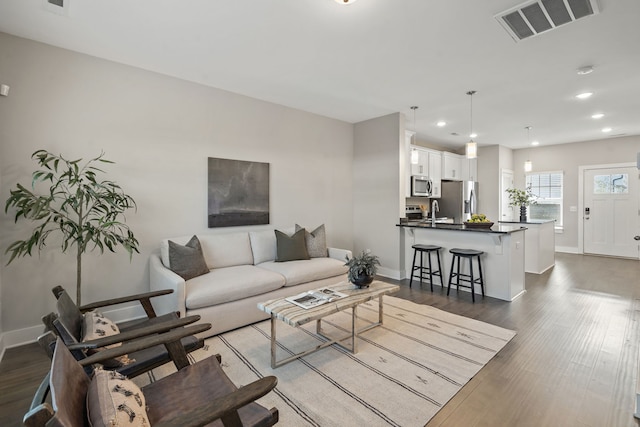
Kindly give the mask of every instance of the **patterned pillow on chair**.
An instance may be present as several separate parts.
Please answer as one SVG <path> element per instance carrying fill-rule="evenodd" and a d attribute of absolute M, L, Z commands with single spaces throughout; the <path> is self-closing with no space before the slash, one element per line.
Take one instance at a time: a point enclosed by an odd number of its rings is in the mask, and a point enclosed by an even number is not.
<path fill-rule="evenodd" d="M 119 334 L 120 332 L 119 328 L 114 322 L 107 318 L 102 313 L 95 311 L 84 313 L 83 337 L 83 341 L 98 339 Z M 107 347 L 110 348 L 119 346 L 122 343 L 117 343 Z"/>
<path fill-rule="evenodd" d="M 123 375 L 113 371 L 106 371 L 100 368 L 96 368 L 87 393 L 87 414 L 92 427 L 106 427 L 119 426 L 146 427 L 150 426 L 146 411 L 146 403 L 143 393 L 137 385 Z"/>

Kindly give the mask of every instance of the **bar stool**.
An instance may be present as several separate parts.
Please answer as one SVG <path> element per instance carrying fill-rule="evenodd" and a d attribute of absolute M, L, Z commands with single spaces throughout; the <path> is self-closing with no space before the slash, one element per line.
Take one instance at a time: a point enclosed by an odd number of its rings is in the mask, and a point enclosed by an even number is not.
<path fill-rule="evenodd" d="M 419 277 L 421 287 L 423 281 L 428 279 L 432 292 L 433 290 L 433 276 L 438 276 L 440 279 L 440 286 L 444 288 L 443 277 L 441 271 L 440 250 L 441 246 L 417 244 L 412 246 L 414 251 L 410 283 L 410 288 L 414 277 Z M 431 255 L 431 253 L 435 251 L 437 257 L 438 269 L 434 271 L 432 266 Z M 423 267 L 423 255 L 426 253 L 428 257 L 428 267 Z M 416 257 L 419 252 L 420 254 L 420 263 L 418 267 L 416 264 Z M 414 274 L 417 269 L 420 274 Z"/>
<path fill-rule="evenodd" d="M 449 252 L 453 255 L 452 259 L 451 268 L 448 284 L 447 296 L 449 295 L 452 284 L 456 286 L 456 291 L 461 287 L 470 288 L 473 302 L 475 302 L 475 297 L 474 286 L 477 282 L 481 288 L 482 295 L 484 298 L 484 283 L 480 256 L 484 253 L 483 251 L 468 249 L 452 248 Z M 460 273 L 460 262 L 461 258 L 467 258 L 469 261 L 470 274 L 466 274 Z M 473 263 L 473 258 L 477 256 L 479 274 L 479 278 L 474 278 Z M 461 285 L 460 281 L 469 283 L 467 285 Z M 455 278 L 457 283 L 453 283 Z M 455 268 L 456 264 L 457 260 L 457 269 Z"/>

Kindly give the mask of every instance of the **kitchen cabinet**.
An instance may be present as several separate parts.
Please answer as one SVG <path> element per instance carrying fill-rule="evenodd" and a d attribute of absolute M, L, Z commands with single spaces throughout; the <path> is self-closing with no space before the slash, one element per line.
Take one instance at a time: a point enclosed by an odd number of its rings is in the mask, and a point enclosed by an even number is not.
<path fill-rule="evenodd" d="M 432 181 L 432 198 L 441 198 L 441 181 L 442 153 L 438 151 L 429 150 L 428 153 L 429 171 L 429 177 Z"/>
<path fill-rule="evenodd" d="M 442 155 L 442 164 L 441 179 L 453 180 L 457 180 L 459 181 L 463 180 L 462 171 L 462 164 L 463 156 L 458 155 L 453 153 L 443 152 Z"/>
<path fill-rule="evenodd" d="M 477 158 L 470 159 L 462 158 L 462 181 L 478 181 L 477 176 Z"/>
<path fill-rule="evenodd" d="M 428 150 L 412 145 L 410 151 L 410 156 L 414 156 L 413 151 L 417 152 L 418 163 L 411 163 L 411 175 L 429 176 L 429 163 Z"/>

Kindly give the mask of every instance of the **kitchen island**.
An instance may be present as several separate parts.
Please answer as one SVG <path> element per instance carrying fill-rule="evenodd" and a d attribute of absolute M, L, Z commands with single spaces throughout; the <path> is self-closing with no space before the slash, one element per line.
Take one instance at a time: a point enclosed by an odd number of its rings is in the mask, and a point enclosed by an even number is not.
<path fill-rule="evenodd" d="M 530 273 L 541 274 L 551 268 L 555 265 L 555 222 L 552 220 L 530 220 L 526 222 L 517 222 L 501 221 L 500 224 L 513 225 L 518 225 L 526 227 L 525 236 L 525 272 Z"/>
<path fill-rule="evenodd" d="M 429 222 L 415 221 L 397 223 L 400 230 L 401 250 L 401 259 L 405 269 L 405 277 L 408 279 L 412 270 L 413 244 L 428 244 L 442 246 L 441 257 L 445 289 L 448 281 L 452 256 L 448 251 L 453 248 L 475 249 L 485 252 L 481 258 L 485 285 L 485 295 L 510 302 L 525 292 L 525 253 L 524 249 L 526 228 L 518 224 L 495 224 L 489 229 L 469 228 L 462 224 L 437 224 L 433 225 Z M 468 273 L 468 262 L 463 262 L 461 272 Z M 481 294 L 481 290 L 476 286 L 476 294 Z M 451 293 L 451 297 L 455 297 L 455 293 Z"/>

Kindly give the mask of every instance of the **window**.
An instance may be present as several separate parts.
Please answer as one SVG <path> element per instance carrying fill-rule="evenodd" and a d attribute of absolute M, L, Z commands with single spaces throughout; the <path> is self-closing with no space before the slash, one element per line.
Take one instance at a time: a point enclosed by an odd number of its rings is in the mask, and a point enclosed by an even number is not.
<path fill-rule="evenodd" d="M 555 220 L 555 227 L 560 229 L 563 225 L 563 219 L 562 215 L 563 209 L 563 172 L 543 172 L 543 173 L 526 174 L 526 187 L 531 188 L 531 192 L 535 195 L 537 204 L 529 206 L 529 218 L 533 220 Z"/>
<path fill-rule="evenodd" d="M 594 194 L 600 194 L 627 193 L 629 192 L 628 181 L 628 174 L 614 174 L 612 175 L 598 175 L 594 176 L 594 181 L 593 190 Z"/>

